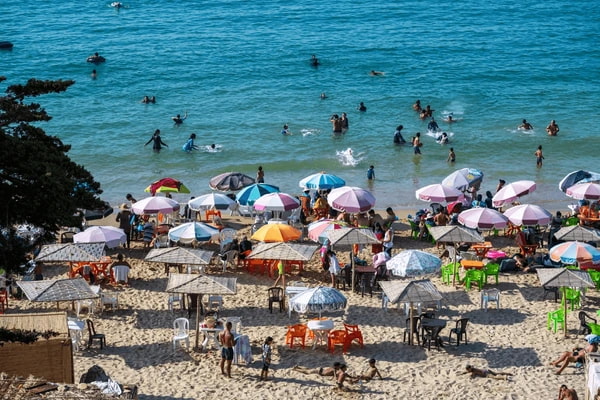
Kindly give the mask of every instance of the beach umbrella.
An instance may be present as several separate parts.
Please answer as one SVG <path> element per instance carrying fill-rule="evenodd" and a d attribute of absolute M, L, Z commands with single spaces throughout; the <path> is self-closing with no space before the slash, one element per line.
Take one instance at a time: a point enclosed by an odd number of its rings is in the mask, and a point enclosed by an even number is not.
<path fill-rule="evenodd" d="M 393 257 L 386 263 L 387 269 L 394 275 L 402 277 L 412 277 L 420 275 L 439 272 L 442 262 L 438 256 L 430 253 L 418 250 L 404 250 Z"/>
<path fill-rule="evenodd" d="M 376 268 L 382 265 L 387 263 L 391 258 L 389 254 L 387 252 L 383 251 L 373 255 L 373 267 Z"/>
<path fill-rule="evenodd" d="M 110 226 L 90 226 L 85 231 L 75 234 L 73 238 L 74 243 L 90 243 L 105 242 L 107 248 L 114 248 L 122 244 L 126 243 L 127 239 L 126 233 L 122 229 Z"/>
<path fill-rule="evenodd" d="M 331 207 L 337 210 L 354 213 L 358 213 L 367 211 L 374 207 L 376 199 L 369 191 L 357 187 L 343 186 L 332 190 L 327 196 L 327 201 Z"/>
<path fill-rule="evenodd" d="M 261 211 L 286 211 L 294 209 L 300 207 L 300 201 L 296 198 L 286 193 L 276 192 L 278 193 L 269 193 L 262 196 L 257 199 L 254 203 L 254 209 Z"/>
<path fill-rule="evenodd" d="M 145 188 L 144 192 L 150 192 L 153 197 L 157 193 L 190 193 L 189 189 L 180 181 L 173 178 L 167 177 L 168 178 L 163 178 L 152 183 L 147 187 Z"/>
<path fill-rule="evenodd" d="M 197 294 L 196 319 L 196 338 L 195 349 L 199 348 L 199 333 L 200 325 L 199 321 L 201 300 L 201 295 L 233 295 L 237 293 L 237 278 L 221 277 L 213 277 L 205 275 L 191 274 L 183 274 L 173 273 L 169 275 L 169 280 L 167 284 L 166 292 L 170 293 Z"/>
<path fill-rule="evenodd" d="M 155 197 L 151 196 L 153 197 L 148 197 L 136 202 L 132 205 L 132 209 L 133 213 L 138 215 L 149 214 L 157 214 L 159 213 L 168 214 L 173 212 L 179 210 L 180 206 L 178 202 L 170 198 L 164 197 Z"/>
<path fill-rule="evenodd" d="M 477 169 L 471 168 L 463 168 L 455 171 L 442 180 L 442 185 L 449 186 L 463 191 L 467 189 L 472 186 L 480 184 L 483 178 L 483 172 Z"/>
<path fill-rule="evenodd" d="M 289 302 L 289 307 L 293 310 L 299 313 L 303 313 L 310 312 L 319 314 L 320 319 L 322 312 L 331 312 L 345 309 L 347 302 L 346 298 L 337 288 L 318 286 L 320 287 L 310 288 L 292 297 Z"/>
<path fill-rule="evenodd" d="M 224 210 L 233 208 L 236 203 L 228 196 L 223 194 L 217 193 L 211 193 L 196 197 L 188 201 L 188 206 L 191 210 L 198 211 L 202 210 L 211 209 Z"/>
<path fill-rule="evenodd" d="M 600 183 L 600 173 L 582 170 L 578 170 L 570 173 L 565 176 L 559 183 L 559 189 L 564 192 L 569 188 L 574 185 L 578 183 L 593 182 Z"/>
<path fill-rule="evenodd" d="M 271 243 L 260 243 L 252 249 L 252 252 L 245 258 L 256 259 L 279 260 L 302 261 L 310 261 L 317 250 L 320 246 L 315 245 L 281 242 L 273 242 Z"/>
<path fill-rule="evenodd" d="M 346 185 L 345 181 L 341 178 L 337 176 L 331 174 L 327 174 L 324 172 L 320 172 L 306 177 L 299 181 L 299 186 L 303 188 L 309 189 L 324 190 L 338 188 Z"/>
<path fill-rule="evenodd" d="M 195 241 L 204 242 L 214 239 L 218 239 L 219 233 L 219 229 L 213 226 L 200 222 L 187 222 L 170 229 L 168 232 L 168 236 L 169 240 L 186 244 L 191 243 Z"/>
<path fill-rule="evenodd" d="M 591 182 L 585 183 L 578 183 L 566 189 L 566 195 L 572 198 L 581 200 L 584 199 L 592 200 L 596 200 L 600 199 L 600 184 Z"/>
<path fill-rule="evenodd" d="M 98 292 L 93 291 L 89 284 L 82 278 L 75 279 L 60 279 L 32 281 L 17 281 L 17 284 L 29 300 L 35 302 L 56 302 L 58 307 L 59 301 L 73 301 L 99 298 Z"/>
<path fill-rule="evenodd" d="M 553 234 L 557 240 L 576 241 L 586 242 L 595 241 L 600 241 L 600 232 L 596 229 L 586 227 L 579 225 L 574 225 L 570 226 L 566 226 L 561 228 Z"/>
<path fill-rule="evenodd" d="M 525 180 L 521 180 L 507 184 L 494 195 L 492 199 L 492 202 L 495 207 L 499 207 L 505 204 L 509 204 L 518 198 L 535 191 L 536 185 L 534 181 Z"/>
<path fill-rule="evenodd" d="M 484 229 L 503 228 L 507 226 L 508 218 L 504 215 L 496 210 L 488 208 L 478 208 L 474 208 L 463 211 L 458 215 L 458 222 L 469 228 L 478 229 Z"/>
<path fill-rule="evenodd" d="M 417 199 L 426 201 L 431 202 L 450 202 L 458 200 L 464 198 L 463 193 L 459 190 L 453 187 L 447 186 L 440 184 L 432 184 L 416 190 L 415 194 Z"/>
<path fill-rule="evenodd" d="M 203 265 L 209 265 L 215 251 L 211 251 L 196 249 L 191 249 L 180 247 L 170 247 L 166 248 L 151 249 L 144 259 L 145 261 L 150 262 L 173 264 Z"/>
<path fill-rule="evenodd" d="M 284 242 L 296 240 L 300 239 L 302 232 L 299 230 L 289 225 L 276 223 L 277 224 L 267 224 L 258 229 L 251 237 L 251 239 L 264 242 Z"/>
<path fill-rule="evenodd" d="M 512 224 L 518 226 L 523 225 L 527 226 L 548 224 L 552 219 L 552 214 L 540 206 L 528 204 L 515 206 L 505 211 L 504 214 Z"/>
<path fill-rule="evenodd" d="M 344 222 L 331 219 L 320 219 L 322 220 L 315 221 L 311 223 L 307 226 L 308 233 L 308 237 L 312 240 L 316 242 L 322 242 L 326 239 L 328 239 L 327 234 L 330 230 L 334 230 L 343 228 L 348 226 L 348 224 Z"/>
<path fill-rule="evenodd" d="M 409 344 L 413 345 L 413 326 L 412 322 L 413 314 L 413 304 L 438 302 L 443 298 L 441 294 L 428 278 L 423 280 L 415 280 L 407 282 L 397 280 L 387 281 L 380 281 L 379 284 L 391 304 L 406 303 L 410 304 L 409 324 L 410 328 Z"/>
<path fill-rule="evenodd" d="M 105 218 L 113 214 L 114 210 L 108 202 L 104 202 L 104 207 L 92 210 L 88 210 L 86 209 L 82 210 L 84 217 L 86 221 L 96 220 Z"/>
<path fill-rule="evenodd" d="M 600 263 L 600 250 L 599 250 L 593 246 L 583 242 L 573 241 L 569 241 L 553 246 L 548 253 L 551 260 L 557 262 L 561 262 L 565 264 L 574 265 L 580 262 L 587 262 L 591 261 L 594 265 Z"/>
<path fill-rule="evenodd" d="M 100 260 L 105 254 L 104 252 L 105 242 L 99 243 L 73 243 L 53 244 L 43 245 L 35 261 L 52 262 L 92 262 Z"/>
<path fill-rule="evenodd" d="M 567 335 L 567 303 L 565 295 L 564 296 L 567 287 L 575 287 L 580 288 L 593 287 L 595 286 L 589 275 L 586 271 L 573 270 L 565 268 L 539 268 L 536 270 L 539 279 L 542 286 L 547 287 L 557 287 L 562 289 L 563 293 L 564 318 L 565 320 L 563 325 L 565 338 Z"/>
<path fill-rule="evenodd" d="M 210 179 L 209 183 L 209 187 L 214 190 L 225 191 L 236 191 L 255 183 L 255 179 L 247 175 L 237 172 L 227 172 L 216 176 Z"/>
<path fill-rule="evenodd" d="M 241 190 L 237 195 L 237 200 L 239 204 L 244 205 L 253 205 L 255 201 L 265 194 L 279 192 L 279 187 L 272 185 L 261 183 L 257 183 L 246 187 Z"/>

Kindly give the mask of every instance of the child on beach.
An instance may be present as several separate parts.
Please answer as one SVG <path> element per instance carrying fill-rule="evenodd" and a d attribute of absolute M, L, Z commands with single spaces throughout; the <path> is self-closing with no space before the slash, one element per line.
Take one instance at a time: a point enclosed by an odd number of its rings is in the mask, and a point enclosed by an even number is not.
<path fill-rule="evenodd" d="M 509 380 L 513 374 L 509 373 L 499 372 L 495 372 L 489 369 L 481 369 L 475 368 L 470 365 L 466 365 L 466 371 L 462 372 L 461 375 L 471 373 L 471 378 L 480 377 L 488 377 L 492 379 L 501 380 Z"/>
<path fill-rule="evenodd" d="M 534 154 L 536 157 L 536 165 L 538 168 L 542 166 L 542 164 L 544 157 L 542 151 L 542 145 L 539 145 L 537 149 Z"/>
<path fill-rule="evenodd" d="M 450 148 L 447 160 L 447 162 L 452 163 L 456 162 L 455 161 L 455 153 L 453 148 Z"/>
<path fill-rule="evenodd" d="M 366 372 L 356 378 L 360 381 L 363 380 L 367 382 L 373 379 L 378 375 L 379 379 L 383 379 L 383 378 L 378 369 L 375 365 L 376 361 L 376 360 L 372 358 L 367 362 L 369 362 L 369 366 Z"/>
<path fill-rule="evenodd" d="M 367 179 L 370 180 L 374 180 L 375 178 L 375 174 L 374 167 L 375 166 L 371 165 L 368 170 L 367 173 Z"/>
<path fill-rule="evenodd" d="M 262 359 L 263 365 L 261 373 L 260 380 L 268 380 L 268 372 L 271 362 L 271 358 L 272 350 L 271 345 L 273 341 L 273 338 L 269 336 L 266 339 L 262 347 Z"/>

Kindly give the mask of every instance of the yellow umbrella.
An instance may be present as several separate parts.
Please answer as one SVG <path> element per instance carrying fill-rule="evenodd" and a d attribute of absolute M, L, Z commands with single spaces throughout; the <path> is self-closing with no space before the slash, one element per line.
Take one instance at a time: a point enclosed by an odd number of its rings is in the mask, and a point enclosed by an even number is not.
<path fill-rule="evenodd" d="M 268 224 L 263 226 L 254 233 L 251 237 L 251 239 L 266 242 L 285 242 L 289 241 L 298 240 L 301 236 L 301 231 L 289 225 L 276 223 L 277 224 Z"/>

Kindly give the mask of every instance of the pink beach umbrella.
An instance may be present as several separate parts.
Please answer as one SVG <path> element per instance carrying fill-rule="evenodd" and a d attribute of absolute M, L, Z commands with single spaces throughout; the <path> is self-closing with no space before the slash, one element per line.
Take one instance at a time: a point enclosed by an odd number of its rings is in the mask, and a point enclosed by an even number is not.
<path fill-rule="evenodd" d="M 269 210 L 270 211 L 286 211 L 298 208 L 300 204 L 299 200 L 288 194 L 279 192 L 277 193 L 272 193 L 266 194 L 257 199 L 254 203 L 254 207 L 256 210 L 263 211 Z"/>
<path fill-rule="evenodd" d="M 507 226 L 508 218 L 501 213 L 493 209 L 487 208 L 474 208 L 461 212 L 458 216 L 458 222 L 469 228 L 478 229 L 476 228 L 484 229 L 503 228 Z"/>
<path fill-rule="evenodd" d="M 513 207 L 505 211 L 504 214 L 512 224 L 519 226 L 523 225 L 527 226 L 548 224 L 552 219 L 551 213 L 538 205 L 525 204 Z"/>
<path fill-rule="evenodd" d="M 132 209 L 133 213 L 140 215 L 145 214 L 156 214 L 158 213 L 169 214 L 175 211 L 179 210 L 180 206 L 178 202 L 172 199 L 165 197 L 148 197 L 138 201 L 132 205 Z"/>
<path fill-rule="evenodd" d="M 495 194 L 492 199 L 493 204 L 495 207 L 499 207 L 505 204 L 512 202 L 518 198 L 535 191 L 536 185 L 534 181 L 525 180 L 521 180 L 508 184 Z"/>
<path fill-rule="evenodd" d="M 114 248 L 122 244 L 126 243 L 126 235 L 123 229 L 110 226 L 90 226 L 85 231 L 75 234 L 73 238 L 74 243 L 89 243 L 104 242 L 108 248 Z"/>
<path fill-rule="evenodd" d="M 308 226 L 308 237 L 312 240 L 316 242 L 322 241 L 328 238 L 326 234 L 329 231 L 343 228 L 348 226 L 345 222 L 328 219 L 322 219 L 311 223 Z"/>
<path fill-rule="evenodd" d="M 589 182 L 587 183 L 578 183 L 566 189 L 566 195 L 572 198 L 581 200 L 584 199 L 592 200 L 596 200 L 600 199 L 600 184 Z"/>
<path fill-rule="evenodd" d="M 342 210 L 347 212 L 356 213 L 367 211 L 374 207 L 376 199 L 369 191 L 356 187 L 344 186 L 332 190 L 327 197 L 327 201 L 331 207 L 337 210 Z"/>
<path fill-rule="evenodd" d="M 419 189 L 415 191 L 416 198 L 422 200 L 430 202 L 450 202 L 458 200 L 464 198 L 463 193 L 459 190 L 453 187 L 447 186 L 440 184 L 432 184 Z"/>

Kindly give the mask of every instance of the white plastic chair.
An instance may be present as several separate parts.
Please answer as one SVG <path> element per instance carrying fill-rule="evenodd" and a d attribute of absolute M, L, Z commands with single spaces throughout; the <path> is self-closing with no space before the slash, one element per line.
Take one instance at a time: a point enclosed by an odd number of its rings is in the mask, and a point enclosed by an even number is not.
<path fill-rule="evenodd" d="M 238 254 L 238 250 L 230 250 L 224 254 L 226 258 L 224 261 L 221 257 L 220 259 L 223 268 L 223 272 L 226 272 L 228 266 L 231 265 L 235 265 L 235 260 Z"/>
<path fill-rule="evenodd" d="M 233 241 L 233 240 L 236 236 L 236 230 L 229 228 L 225 228 L 219 233 L 219 237 L 220 249 L 222 253 L 222 251 L 225 245 Z"/>
<path fill-rule="evenodd" d="M 165 248 L 169 247 L 169 240 L 168 235 L 164 234 L 157 236 L 154 243 L 155 248 Z"/>
<path fill-rule="evenodd" d="M 223 303 L 223 297 L 218 295 L 211 295 L 208 297 L 207 306 L 207 311 L 216 311 L 217 313 L 221 310 Z"/>
<path fill-rule="evenodd" d="M 224 323 L 231 322 L 232 324 L 232 329 L 231 329 L 235 334 L 240 335 L 242 330 L 242 326 L 241 317 L 237 316 L 231 316 L 233 317 L 229 317 L 223 318 L 224 322 Z"/>
<path fill-rule="evenodd" d="M 186 318 L 176 318 L 173 323 L 174 332 L 173 341 L 173 351 L 175 351 L 177 346 L 177 342 L 185 341 L 187 347 L 189 350 L 189 320 Z"/>
<path fill-rule="evenodd" d="M 487 289 L 481 291 L 481 304 L 480 308 L 484 308 L 487 313 L 487 309 L 490 302 L 496 302 L 497 308 L 498 309 L 500 309 L 500 291 L 497 289 Z"/>
<path fill-rule="evenodd" d="M 176 302 L 178 304 L 181 309 L 183 304 L 182 301 L 182 297 L 183 295 L 179 293 L 170 293 L 168 299 L 168 308 L 172 313 Z"/>
<path fill-rule="evenodd" d="M 100 295 L 102 308 L 103 312 L 107 306 L 110 306 L 113 311 L 117 309 L 118 309 L 119 304 L 118 303 L 118 294 L 115 294 L 115 296 L 107 296 L 106 294 L 102 293 Z"/>
<path fill-rule="evenodd" d="M 83 308 L 87 308 L 88 312 L 88 315 L 93 315 L 95 311 L 96 300 L 92 299 L 87 299 L 85 300 L 77 300 L 76 303 L 76 309 L 77 317 L 79 317 Z"/>

